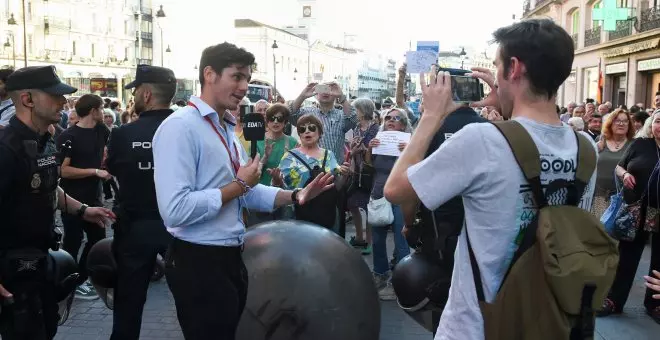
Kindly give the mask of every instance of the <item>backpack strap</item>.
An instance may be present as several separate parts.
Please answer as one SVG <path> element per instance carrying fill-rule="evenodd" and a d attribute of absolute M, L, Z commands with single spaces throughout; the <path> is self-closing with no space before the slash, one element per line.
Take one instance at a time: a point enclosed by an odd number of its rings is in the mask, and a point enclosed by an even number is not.
<path fill-rule="evenodd" d="M 466 234 L 467 243 L 471 265 L 472 268 L 473 278 L 478 300 L 480 302 L 485 302 L 485 298 L 481 276 L 477 261 L 472 248 L 468 231 L 467 226 L 468 225 L 464 225 L 464 229 Z"/>
<path fill-rule="evenodd" d="M 311 175 L 312 169 L 309 165 L 308 165 L 306 161 L 305 161 L 298 155 L 293 151 L 295 150 L 290 150 L 289 153 L 297 159 L 303 164 L 304 164 L 309 171 Z"/>
<path fill-rule="evenodd" d="M 540 179 L 541 171 L 540 155 L 535 143 L 532 138 L 523 126 L 518 122 L 514 120 L 491 122 L 502 134 L 507 141 L 519 166 L 530 186 L 536 203 L 539 209 L 548 205 L 542 189 L 541 178 Z"/>
<path fill-rule="evenodd" d="M 585 136 L 575 132 L 578 147 L 577 164 L 575 182 L 573 188 L 573 192 L 569 192 L 568 200 L 567 204 L 577 206 L 596 168 L 597 160 L 596 153 L 590 141 Z"/>

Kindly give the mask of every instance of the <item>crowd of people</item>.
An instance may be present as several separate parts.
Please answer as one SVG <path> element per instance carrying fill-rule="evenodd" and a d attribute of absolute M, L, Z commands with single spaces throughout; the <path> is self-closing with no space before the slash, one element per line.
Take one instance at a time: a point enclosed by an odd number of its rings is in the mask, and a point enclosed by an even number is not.
<path fill-rule="evenodd" d="M 263 115 L 266 131 L 264 141 L 250 142 L 243 135 L 241 106 L 253 105 L 246 96 L 254 55 L 227 42 L 204 49 L 199 65 L 202 94 L 185 102 L 171 103 L 177 87 L 171 69 L 139 65 L 131 99 L 126 106 L 91 94 L 65 100 L 75 89 L 63 85 L 51 67 L 30 67 L 16 71 L 0 70 L 0 165 L 4 169 L 0 187 L 0 215 L 15 216 L 20 204 L 40 204 L 44 202 L 15 199 L 25 188 L 13 185 L 26 172 L 33 190 L 58 193 L 64 233 L 62 246 L 78 263 L 77 299 L 98 298 L 86 259 L 92 247 L 107 236 L 104 228 L 114 224 L 117 263 L 113 339 L 138 339 L 149 277 L 157 254 L 165 255 L 167 281 L 176 303 L 177 314 L 184 336 L 189 339 L 233 338 L 246 301 L 248 281 L 241 255 L 245 229 L 266 221 L 293 219 L 314 223 L 343 235 L 341 225 L 352 219 L 356 234 L 346 241 L 364 255 L 373 254 L 373 282 L 381 300 L 397 299 L 391 273 L 411 251 L 423 252 L 453 275 L 441 313 L 433 314 L 437 339 L 481 339 L 490 331 L 478 303 L 495 301 L 526 231 L 543 205 L 519 167 L 508 141 L 491 122 L 517 121 L 531 137 L 541 157 L 540 186 L 548 192 L 577 179 L 579 141 L 586 136 L 598 156 L 596 169 L 575 199 L 578 206 L 600 219 L 619 193 L 629 207 L 638 207 L 631 238 L 618 237 L 618 265 L 598 316 L 622 313 L 645 245 L 651 244 L 651 263 L 644 306 L 651 319 L 660 324 L 660 319 L 660 274 L 660 240 L 658 236 L 660 165 L 660 94 L 655 96 L 654 109 L 640 104 L 615 108 L 609 102 L 598 105 L 591 100 L 561 108 L 555 104 L 557 88 L 569 75 L 573 59 L 573 41 L 562 28 L 547 20 L 527 20 L 496 31 L 498 76 L 478 67 L 470 74 L 495 89 L 481 102 L 454 103 L 451 93 L 451 71 L 434 68 L 429 75 L 419 75 L 423 93 L 419 116 L 404 104 L 405 65 L 400 67 L 395 100 L 379 104 L 367 98 L 349 98 L 337 83 L 308 84 L 294 100 L 270 103 L 264 99 L 254 103 L 254 112 Z M 61 183 L 42 188 L 42 169 L 21 168 L 12 144 L 19 133 L 39 142 L 38 152 L 49 157 L 58 149 Z M 382 132 L 410 133 L 410 141 L 396 144 L 397 156 L 377 153 Z M 16 248 L 21 223 L 16 216 L 0 229 L 0 250 Z M 4 277 L 0 272 L 0 293 L 5 299 L 24 289 Z M 43 339 L 54 337 L 56 328 L 50 315 L 38 321 L 45 330 Z M 392 217 L 385 223 L 373 223 L 369 218 L 384 212 Z M 14 339 L 6 329 L 6 310 L 0 322 L 1 336 Z M 50 83 L 34 84 L 34 74 L 50 79 Z M 387 250 L 388 231 L 392 232 L 395 248 Z M 248 157 L 251 143 L 257 143 L 257 156 Z M 551 205 L 566 205 L 567 199 L 548 200 Z M 112 199 L 115 213 L 103 208 Z M 52 225 L 52 216 L 38 222 Z M 373 202 L 387 202 L 376 209 Z M 46 309 L 52 298 L 42 301 Z"/>

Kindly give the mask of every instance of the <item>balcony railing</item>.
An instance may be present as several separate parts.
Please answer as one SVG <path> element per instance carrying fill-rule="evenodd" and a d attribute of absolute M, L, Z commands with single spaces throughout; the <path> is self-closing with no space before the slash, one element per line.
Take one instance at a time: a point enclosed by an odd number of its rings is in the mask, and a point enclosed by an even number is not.
<path fill-rule="evenodd" d="M 45 54 L 52 60 L 68 60 L 72 58 L 72 54 L 67 51 L 46 49 Z"/>
<path fill-rule="evenodd" d="M 145 40 L 153 40 L 153 33 L 149 32 L 136 31 L 136 39 L 139 39 L 140 37 Z"/>
<path fill-rule="evenodd" d="M 600 43 L 601 41 L 601 28 L 602 27 L 598 26 L 591 29 L 586 30 L 585 33 L 585 38 L 584 47 L 587 47 L 595 45 Z"/>
<path fill-rule="evenodd" d="M 660 6 L 656 6 L 642 11 L 640 17 L 640 24 L 639 26 L 640 32 L 643 32 L 655 29 L 660 28 Z"/>
<path fill-rule="evenodd" d="M 616 28 L 616 30 L 608 33 L 608 40 L 612 40 L 619 39 L 625 37 L 626 37 L 632 34 L 632 28 L 633 26 L 632 21 L 617 21 Z"/>
<path fill-rule="evenodd" d="M 578 34 L 576 33 L 571 36 L 572 37 L 574 49 L 577 49 L 578 43 Z"/>

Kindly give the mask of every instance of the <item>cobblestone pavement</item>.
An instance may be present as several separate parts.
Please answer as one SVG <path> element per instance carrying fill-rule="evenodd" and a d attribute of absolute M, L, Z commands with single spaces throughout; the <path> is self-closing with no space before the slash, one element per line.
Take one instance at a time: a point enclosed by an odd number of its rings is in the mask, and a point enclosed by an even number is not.
<path fill-rule="evenodd" d="M 639 267 L 637 275 L 639 279 L 635 282 L 623 315 L 598 319 L 596 340 L 646 340 L 657 339 L 660 332 L 660 325 L 655 324 L 645 313 L 642 304 L 644 295 L 643 276 L 648 268 L 651 249 L 647 248 Z M 109 339 L 112 328 L 112 313 L 100 300 L 92 301 L 75 300 L 70 317 L 66 324 L 60 327 L 55 340 L 80 340 Z M 141 335 L 141 339 L 149 340 L 164 339 L 183 339 L 176 316 L 173 300 L 164 278 L 163 280 L 151 284 L 147 301 L 144 312 Z M 395 302 L 381 302 L 381 340 L 428 340 L 433 339 L 431 333 L 425 330 L 399 309 Z M 391 235 L 388 239 L 388 249 L 393 249 L 393 243 Z M 365 260 L 371 267 L 371 256 L 365 256 Z M 349 233 L 354 232 L 349 225 Z"/>

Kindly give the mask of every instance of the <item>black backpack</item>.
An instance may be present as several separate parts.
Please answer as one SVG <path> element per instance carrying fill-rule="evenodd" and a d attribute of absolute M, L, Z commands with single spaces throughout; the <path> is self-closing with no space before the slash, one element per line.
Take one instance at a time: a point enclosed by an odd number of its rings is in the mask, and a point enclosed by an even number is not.
<path fill-rule="evenodd" d="M 324 192 L 312 200 L 303 205 L 295 205 L 295 219 L 310 222 L 328 228 L 333 228 L 336 220 L 336 211 L 338 199 L 338 191 L 334 188 Z M 328 154 L 328 150 L 325 151 L 321 168 L 317 164 L 313 169 L 298 155 L 292 151 L 288 152 L 307 167 L 310 172 L 310 178 L 306 181 L 305 186 L 312 182 L 315 177 L 324 172 Z"/>

